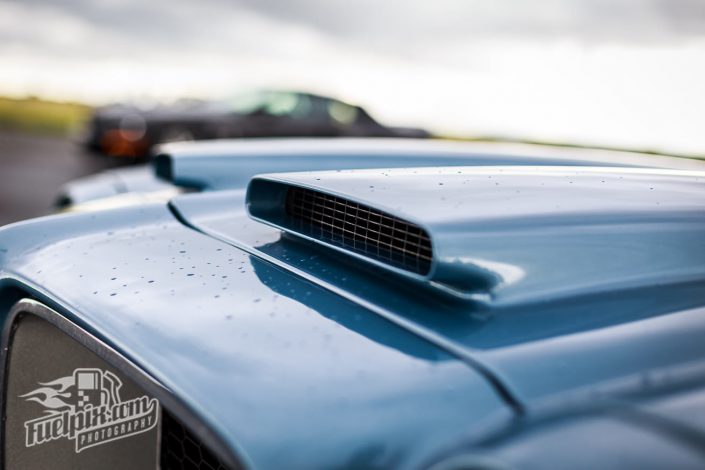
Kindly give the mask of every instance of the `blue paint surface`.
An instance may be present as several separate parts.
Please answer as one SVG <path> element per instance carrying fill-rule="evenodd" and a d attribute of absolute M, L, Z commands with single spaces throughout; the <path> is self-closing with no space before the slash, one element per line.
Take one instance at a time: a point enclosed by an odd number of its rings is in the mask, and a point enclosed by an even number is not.
<path fill-rule="evenodd" d="M 429 277 L 408 275 L 255 220 L 247 212 L 246 201 L 268 196 L 239 189 L 180 196 L 166 206 L 158 204 L 105 212 L 44 218 L 0 229 L 0 305 L 18 288 L 43 301 L 108 343 L 166 386 L 236 450 L 245 463 L 258 468 L 418 468 L 449 459 L 487 459 L 529 468 L 538 463 L 603 465 L 620 454 L 607 438 L 599 442 L 600 453 L 581 455 L 580 441 L 591 435 L 619 436 L 623 450 L 651 449 L 666 461 L 691 466 L 703 462 L 697 443 L 705 427 L 697 412 L 705 375 L 705 185 L 702 173 L 660 170 L 573 168 L 468 168 L 365 171 L 271 175 L 260 179 L 312 188 L 355 200 L 420 224 L 430 232 L 437 257 Z M 690 434 L 672 434 L 669 426 L 687 426 Z M 636 409 L 640 419 L 625 418 L 622 409 Z M 487 280 L 477 286 L 463 278 Z"/>

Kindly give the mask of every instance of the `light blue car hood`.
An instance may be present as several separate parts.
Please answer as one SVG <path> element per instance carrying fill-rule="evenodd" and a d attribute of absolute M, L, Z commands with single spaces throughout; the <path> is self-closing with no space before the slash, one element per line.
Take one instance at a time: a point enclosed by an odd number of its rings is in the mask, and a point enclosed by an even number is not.
<path fill-rule="evenodd" d="M 375 311 L 489 371 L 517 401 L 535 403 L 574 393 L 590 393 L 615 381 L 640 389 L 642 371 L 665 369 L 705 357 L 703 293 L 705 289 L 705 189 L 703 173 L 620 169 L 536 169 L 516 168 L 326 172 L 264 176 L 260 179 L 294 183 L 349 197 L 425 225 L 440 248 L 441 263 L 446 253 L 453 264 L 460 258 L 470 271 L 481 267 L 502 280 L 478 295 L 459 298 L 420 280 L 403 276 L 311 241 L 250 219 L 244 209 L 243 190 L 176 198 L 171 204 L 178 215 L 195 229 L 250 252 Z"/>

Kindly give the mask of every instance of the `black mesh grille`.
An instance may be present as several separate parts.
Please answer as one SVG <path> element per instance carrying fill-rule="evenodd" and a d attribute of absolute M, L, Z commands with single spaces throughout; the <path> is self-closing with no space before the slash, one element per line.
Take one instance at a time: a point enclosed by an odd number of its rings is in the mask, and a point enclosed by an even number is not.
<path fill-rule="evenodd" d="M 427 274 L 431 268 L 432 250 L 430 239 L 426 231 L 421 227 L 367 206 L 352 202 L 346 199 L 306 189 L 293 187 L 288 189 L 286 200 L 286 213 L 295 229 L 316 238 L 391 265 L 423 275 Z"/>
<path fill-rule="evenodd" d="M 227 467 L 192 434 L 178 421 L 167 412 L 163 411 L 162 416 L 161 470 L 232 470 Z"/>

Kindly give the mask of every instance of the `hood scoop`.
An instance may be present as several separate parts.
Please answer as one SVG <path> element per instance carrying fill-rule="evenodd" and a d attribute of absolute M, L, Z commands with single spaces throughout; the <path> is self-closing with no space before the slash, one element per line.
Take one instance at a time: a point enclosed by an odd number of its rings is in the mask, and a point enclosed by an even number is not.
<path fill-rule="evenodd" d="M 335 172 L 286 173 L 257 176 L 251 180 L 246 196 L 249 216 L 301 239 L 342 252 L 341 265 L 350 257 L 452 295 L 484 302 L 510 302 L 546 299 L 557 296 L 588 294 L 664 282 L 682 282 L 705 275 L 705 173 L 671 170 L 582 167 L 450 167 L 429 169 L 354 170 Z"/>
<path fill-rule="evenodd" d="M 438 233 L 432 237 L 431 227 L 414 217 L 384 204 L 375 204 L 374 199 L 362 199 L 346 193 L 341 193 L 300 182 L 279 180 L 276 175 L 255 177 L 250 183 L 247 194 L 247 208 L 251 217 L 300 238 L 338 251 L 369 264 L 373 264 L 389 272 L 406 277 L 454 294 L 464 296 L 485 292 L 500 281 L 496 273 L 483 266 L 475 265 L 461 265 L 455 260 L 449 260 L 435 244 L 444 242 L 444 237 Z"/>

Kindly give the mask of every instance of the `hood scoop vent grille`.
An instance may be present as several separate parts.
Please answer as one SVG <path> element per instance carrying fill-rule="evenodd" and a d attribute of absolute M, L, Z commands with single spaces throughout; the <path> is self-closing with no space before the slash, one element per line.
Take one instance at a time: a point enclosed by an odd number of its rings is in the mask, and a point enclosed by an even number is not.
<path fill-rule="evenodd" d="M 422 227 L 365 205 L 343 198 L 321 192 L 295 186 L 291 186 L 286 190 L 285 202 L 286 224 L 289 229 L 321 241 L 392 266 L 424 276 L 430 272 L 432 261 L 432 247 L 429 234 Z"/>

